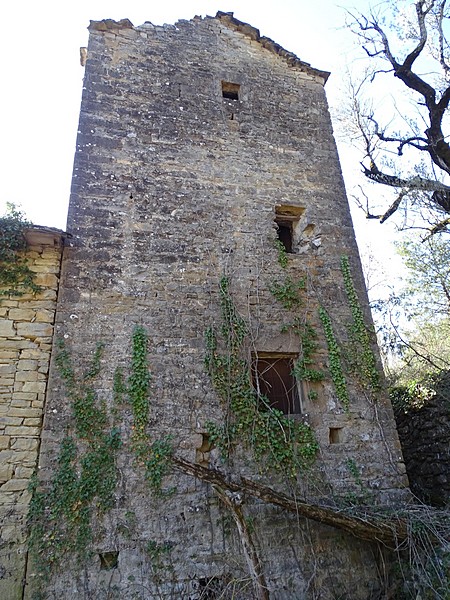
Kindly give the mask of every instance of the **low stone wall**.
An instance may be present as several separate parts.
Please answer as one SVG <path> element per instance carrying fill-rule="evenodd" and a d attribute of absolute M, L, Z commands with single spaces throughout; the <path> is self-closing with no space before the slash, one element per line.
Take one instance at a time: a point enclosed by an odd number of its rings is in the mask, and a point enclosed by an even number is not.
<path fill-rule="evenodd" d="M 396 412 L 397 426 L 410 485 L 412 491 L 421 501 L 437 506 L 444 506 L 450 503 L 450 400 L 448 392 L 450 388 L 450 371 L 443 374 L 442 380 L 436 388 L 436 395 L 427 400 L 426 404 L 419 408 L 411 407 L 406 413 L 402 410 Z"/>
<path fill-rule="evenodd" d="M 41 293 L 0 297 L 0 524 L 0 598 L 11 600 L 22 598 L 26 559 L 26 517 L 30 500 L 29 483 L 37 463 L 47 380 L 53 336 L 53 327 L 56 305 L 62 249 L 61 232 L 46 228 L 34 228 L 26 231 L 28 249 L 26 255 L 30 269 L 36 273 L 35 281 L 41 288 Z"/>

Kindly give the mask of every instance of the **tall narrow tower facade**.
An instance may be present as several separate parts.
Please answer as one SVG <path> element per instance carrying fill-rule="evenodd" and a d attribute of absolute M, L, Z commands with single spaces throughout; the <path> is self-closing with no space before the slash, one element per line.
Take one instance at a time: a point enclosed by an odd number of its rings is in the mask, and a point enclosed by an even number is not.
<path fill-rule="evenodd" d="M 327 73 L 313 68 L 226 12 L 213 17 L 197 18 L 170 26 L 132 25 L 128 20 L 91 22 L 67 231 L 72 235 L 64 253 L 41 456 L 41 481 L 33 508 L 34 527 L 43 527 L 31 543 L 35 555 L 27 570 L 29 588 L 39 585 L 49 598 L 256 598 L 262 587 L 272 599 L 344 597 L 365 600 L 381 588 L 373 546 L 243 493 L 205 482 L 209 471 L 237 484 L 242 476 L 301 500 L 338 505 L 353 502 L 392 502 L 403 497 L 407 484 L 390 406 L 383 395 L 362 274 L 324 92 Z M 186 463 L 201 468 L 197 477 L 187 471 Z"/>

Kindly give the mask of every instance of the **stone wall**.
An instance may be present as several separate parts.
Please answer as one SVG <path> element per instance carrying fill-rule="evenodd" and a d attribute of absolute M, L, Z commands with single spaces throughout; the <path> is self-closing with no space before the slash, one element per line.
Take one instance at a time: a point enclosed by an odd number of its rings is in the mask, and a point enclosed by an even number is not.
<path fill-rule="evenodd" d="M 26 231 L 28 248 L 26 255 L 30 269 L 36 274 L 35 281 L 42 289 L 39 293 L 19 296 L 0 297 L 0 520 L 1 524 L 0 543 L 0 597 L 6 600 L 22 599 L 26 560 L 26 519 L 30 498 L 28 487 L 37 465 L 44 405 L 53 336 L 53 331 L 61 257 L 61 232 L 45 228 L 34 228 Z"/>
<path fill-rule="evenodd" d="M 420 406 L 411 405 L 406 408 L 398 408 L 395 415 L 404 458 L 412 492 L 423 502 L 438 506 L 448 506 L 450 502 L 450 386 L 450 372 L 444 371 L 433 383 L 435 394 L 426 399 Z"/>
<path fill-rule="evenodd" d="M 67 390 L 67 374 L 52 359 L 40 459 L 43 490 L 52 488 L 64 448 L 71 443 L 70 481 L 81 480 L 88 441 L 75 427 L 73 399 L 81 397 L 87 379 L 98 407 L 104 407 L 122 443 L 114 462 L 118 472 L 117 485 L 107 512 L 92 508 L 89 535 L 90 556 L 80 571 L 74 552 L 64 555 L 63 564 L 43 582 L 48 598 L 198 598 L 216 597 L 253 597 L 241 547 L 229 515 L 209 486 L 183 474 L 171 473 L 164 481 L 165 497 L 151 495 L 143 466 L 133 457 L 133 420 L 129 402 L 117 406 L 113 382 L 118 368 L 129 375 L 132 331 L 139 324 L 148 332 L 148 361 L 151 374 L 150 407 L 147 432 L 152 441 L 169 435 L 177 455 L 192 461 L 201 460 L 230 474 L 244 474 L 304 498 L 343 502 L 362 494 L 373 503 L 401 501 L 407 492 L 407 482 L 390 404 L 382 393 L 375 398 L 349 373 L 349 410 L 338 399 L 329 370 L 327 345 L 318 314 L 318 306 L 326 307 L 340 344 L 345 348 L 351 312 L 346 296 L 339 258 L 347 254 L 366 319 L 371 318 L 323 86 L 327 76 L 259 35 L 257 30 L 221 13 L 217 18 L 195 19 L 161 27 L 104 21 L 91 24 L 68 222 L 72 239 L 64 254 L 56 326 L 75 374 Z M 302 414 L 292 417 L 309 422 L 321 447 L 313 470 L 288 481 L 256 465 L 250 446 L 239 441 L 229 462 L 204 443 L 208 420 L 222 425 L 227 419 L 227 407 L 215 392 L 205 368 L 205 329 L 220 326 L 219 280 L 226 274 L 237 309 L 250 325 L 246 353 L 301 353 L 300 340 L 287 325 L 295 318 L 308 319 L 317 333 L 316 367 L 327 374 L 321 383 L 302 382 Z M 332 529 L 311 524 L 270 506 L 248 501 L 244 508 L 259 550 L 272 599 L 349 597 L 364 600 L 380 592 L 376 549 Z M 298 314 L 275 300 L 269 287 L 288 278 L 306 281 L 305 302 Z M 282 268 L 276 247 L 276 218 L 288 209 L 294 216 L 292 250 Z M 89 376 L 98 343 L 104 349 L 94 376 Z M 29 563 L 28 583 L 39 575 L 38 566 Z M 65 502 L 66 512 L 77 515 L 81 506 Z M 68 540 L 70 522 L 57 535 Z"/>

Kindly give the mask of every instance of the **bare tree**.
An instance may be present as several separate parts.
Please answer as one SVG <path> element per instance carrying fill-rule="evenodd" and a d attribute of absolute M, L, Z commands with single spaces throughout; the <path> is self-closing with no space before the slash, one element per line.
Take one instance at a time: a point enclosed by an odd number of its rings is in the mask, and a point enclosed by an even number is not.
<path fill-rule="evenodd" d="M 380 219 L 381 224 L 400 209 L 418 211 L 428 222 L 429 235 L 450 229 L 450 145 L 448 140 L 450 125 L 447 113 L 450 100 L 450 8 L 446 0 L 387 0 L 371 10 L 369 14 L 349 13 L 350 24 L 369 60 L 369 70 L 365 74 L 361 83 L 351 85 L 352 118 L 357 140 L 365 156 L 361 163 L 365 176 L 372 181 L 395 189 L 395 196 L 388 206 L 383 206 L 381 214 L 374 214 L 366 202 L 364 207 L 368 218 Z M 384 106 L 379 110 L 374 109 L 374 102 L 367 100 L 381 79 L 392 89 L 391 114 Z"/>

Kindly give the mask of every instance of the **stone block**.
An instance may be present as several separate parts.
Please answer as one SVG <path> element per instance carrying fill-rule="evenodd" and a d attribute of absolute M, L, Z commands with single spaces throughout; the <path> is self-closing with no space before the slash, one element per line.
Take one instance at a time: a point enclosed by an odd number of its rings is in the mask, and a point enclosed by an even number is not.
<path fill-rule="evenodd" d="M 0 492 L 4 492 L 19 491 L 27 489 L 29 483 L 29 479 L 23 479 L 13 478 L 8 481 L 1 486 L 0 487 Z"/>
<path fill-rule="evenodd" d="M 32 427 L 22 426 L 18 425 L 18 426 L 9 425 L 5 427 L 5 435 L 9 435 L 13 437 L 38 437 L 40 434 L 40 427 Z"/>
<path fill-rule="evenodd" d="M 40 337 L 47 337 L 52 336 L 53 331 L 53 327 L 46 323 L 32 323 L 18 322 L 17 325 L 17 335 L 26 338 L 34 339 Z"/>
<path fill-rule="evenodd" d="M 35 279 L 36 284 L 44 288 L 51 288 L 56 289 L 58 284 L 58 279 L 55 274 L 47 273 L 37 273 Z M 41 294 L 38 295 L 41 296 Z"/>
<path fill-rule="evenodd" d="M 45 392 L 46 386 L 46 382 L 44 381 L 38 381 L 34 382 L 25 382 L 23 385 L 22 391 L 26 393 L 31 392 L 39 393 L 41 392 Z"/>
<path fill-rule="evenodd" d="M 0 425 L 21 425 L 23 421 L 23 419 L 21 418 L 9 416 L 4 416 L 0 417 Z"/>
<path fill-rule="evenodd" d="M 8 313 L 9 319 L 16 321 L 30 321 L 35 318 L 36 314 L 34 310 L 30 309 L 20 308 L 11 308 Z"/>
<path fill-rule="evenodd" d="M 37 370 L 38 366 L 38 361 L 36 360 L 24 359 L 21 357 L 22 358 L 18 361 L 17 366 L 18 370 L 23 371 L 32 371 Z"/>
<path fill-rule="evenodd" d="M 40 426 L 42 422 L 42 418 L 26 418 L 23 420 L 23 424 L 24 426 L 33 427 L 38 427 Z"/>
<path fill-rule="evenodd" d="M 10 480 L 13 474 L 13 469 L 12 465 L 4 465 L 0 464 L 0 482 L 4 483 L 5 482 Z"/>
<path fill-rule="evenodd" d="M 13 321 L 4 319 L 0 320 L 0 337 L 6 337 L 10 338 L 15 336 L 16 334 L 14 327 Z"/>
<path fill-rule="evenodd" d="M 18 450 L 23 450 L 27 451 L 36 450 L 39 445 L 39 440 L 34 439 L 30 438 L 11 438 L 11 449 L 15 451 Z"/>
<path fill-rule="evenodd" d="M 29 371 L 18 371 L 15 376 L 16 383 L 17 382 L 33 382 L 38 380 L 38 375 L 37 371 L 33 371 L 27 370 Z"/>
<path fill-rule="evenodd" d="M 54 319 L 54 311 L 53 311 L 40 310 L 36 312 L 36 322 L 49 323 L 53 323 Z"/>
<path fill-rule="evenodd" d="M 9 448 L 10 440 L 11 439 L 10 436 L 0 435 L 0 450 L 3 450 Z"/>
<path fill-rule="evenodd" d="M 30 467 L 26 467 L 20 466 L 16 468 L 15 473 L 15 477 L 19 479 L 30 479 L 33 474 L 34 470 L 34 469 Z"/>
<path fill-rule="evenodd" d="M 35 418 L 41 417 L 42 413 L 42 410 L 38 408 L 22 407 L 24 408 L 18 407 L 13 407 L 8 410 L 8 416 Z"/>

